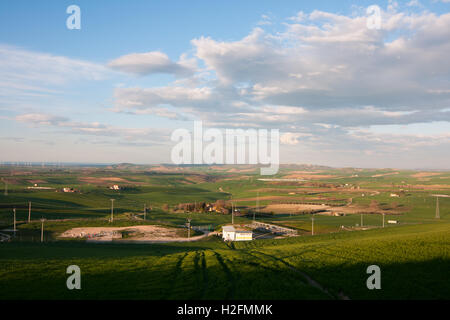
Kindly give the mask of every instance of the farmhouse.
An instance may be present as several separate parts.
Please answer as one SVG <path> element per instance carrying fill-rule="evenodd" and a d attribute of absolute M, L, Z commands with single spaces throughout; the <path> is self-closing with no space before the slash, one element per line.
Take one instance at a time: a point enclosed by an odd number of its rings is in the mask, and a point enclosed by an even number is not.
<path fill-rule="evenodd" d="M 225 241 L 248 241 L 252 240 L 253 233 L 250 231 L 237 230 L 232 226 L 226 226 L 222 227 L 222 236 Z"/>

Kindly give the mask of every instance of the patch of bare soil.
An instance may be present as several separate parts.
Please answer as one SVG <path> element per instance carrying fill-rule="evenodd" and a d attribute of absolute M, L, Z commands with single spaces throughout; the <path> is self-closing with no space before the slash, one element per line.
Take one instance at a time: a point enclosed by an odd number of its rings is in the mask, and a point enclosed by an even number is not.
<path fill-rule="evenodd" d="M 106 184 L 111 182 L 124 183 L 133 183 L 129 181 L 122 178 L 116 177 L 94 177 L 90 176 L 88 177 L 83 177 L 79 178 L 80 181 L 89 183 L 94 184 Z"/>
<path fill-rule="evenodd" d="M 396 215 L 400 214 L 405 210 L 399 209 L 388 209 L 384 210 L 380 208 L 376 208 L 360 206 L 356 205 L 349 205 L 345 206 L 337 207 L 332 207 L 326 210 L 334 215 L 347 214 L 381 214 L 383 213 L 387 215 Z"/>
<path fill-rule="evenodd" d="M 47 181 L 43 180 L 35 179 L 37 180 L 28 180 L 29 183 L 34 184 L 38 184 L 47 183 Z"/>
<path fill-rule="evenodd" d="M 186 168 L 174 166 L 167 167 L 165 166 L 157 166 L 155 167 L 149 168 L 148 171 L 161 172 L 169 173 L 172 172 L 182 172 L 189 171 L 189 168 Z"/>
<path fill-rule="evenodd" d="M 340 216 L 338 215 L 357 214 L 363 213 L 370 214 L 380 214 L 384 213 L 388 215 L 391 214 L 401 214 L 402 211 L 399 209 L 394 209 L 384 210 L 378 207 L 361 206 L 355 205 L 337 206 L 333 206 L 317 204 L 270 204 L 259 210 L 262 212 L 272 212 L 275 214 L 283 214 L 307 212 L 315 212 L 322 211 L 317 214 L 325 215 Z"/>
<path fill-rule="evenodd" d="M 11 175 L 20 175 L 18 176 L 27 175 L 31 175 L 34 173 L 30 171 L 16 171 L 12 170 L 11 173 Z"/>
<path fill-rule="evenodd" d="M 292 213 L 304 211 L 311 211 L 326 210 L 330 208 L 330 206 L 317 204 L 319 205 L 305 204 L 271 204 L 266 206 L 259 211 L 264 212 L 268 212 L 266 213 L 272 212 L 276 214 L 287 213 Z"/>
<path fill-rule="evenodd" d="M 288 179 L 298 179 L 313 180 L 326 179 L 330 178 L 334 178 L 336 177 L 335 175 L 317 174 L 306 173 L 304 174 L 291 174 L 284 176 L 283 177 L 283 178 Z"/>
<path fill-rule="evenodd" d="M 193 241 L 198 240 L 208 235 L 206 234 L 189 238 L 179 237 L 178 232 L 181 229 L 164 227 L 153 225 L 143 225 L 141 226 L 119 227 L 81 227 L 68 230 L 61 234 L 60 237 L 67 238 L 85 238 L 90 241 L 110 241 L 114 240 L 118 241 L 149 242 L 172 242 Z"/>
<path fill-rule="evenodd" d="M 434 185 L 414 185 L 410 187 L 413 189 L 430 190 L 437 190 L 446 189 L 450 189 L 450 185 L 432 184 Z"/>
<path fill-rule="evenodd" d="M 399 172 L 392 172 L 388 173 L 380 174 L 373 175 L 370 177 L 379 177 L 393 175 L 399 174 Z"/>
<path fill-rule="evenodd" d="M 431 176 L 442 175 L 442 173 L 438 172 L 418 172 L 420 173 L 412 174 L 411 177 L 418 178 L 430 177 Z"/>
<path fill-rule="evenodd" d="M 226 172 L 233 173 L 241 173 L 252 172 L 256 170 L 256 168 L 244 169 L 239 169 L 234 168 L 230 169 Z"/>
<path fill-rule="evenodd" d="M 259 199 L 260 201 L 267 200 L 287 201 L 302 201 L 302 199 L 297 199 L 293 197 L 283 196 L 260 196 Z M 255 201 L 257 200 L 257 197 L 254 197 L 250 198 L 245 198 L 237 199 L 233 199 L 234 202 Z"/>
<path fill-rule="evenodd" d="M 317 171 L 291 171 L 290 174 L 316 174 L 324 172 L 321 170 L 315 170 Z"/>

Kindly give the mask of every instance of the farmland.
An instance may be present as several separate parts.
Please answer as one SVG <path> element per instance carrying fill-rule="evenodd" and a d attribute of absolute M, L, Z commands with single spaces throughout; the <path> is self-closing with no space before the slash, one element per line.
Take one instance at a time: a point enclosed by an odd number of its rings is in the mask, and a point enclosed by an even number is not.
<path fill-rule="evenodd" d="M 360 169 L 338 169 L 322 167 L 283 166 L 276 177 L 282 181 L 263 181 L 254 167 L 160 167 L 118 165 L 101 167 L 40 168 L 32 167 L 0 167 L 0 176 L 8 181 L 8 195 L 4 195 L 4 185 L 0 191 L 0 227 L 10 230 L 13 224 L 12 208 L 16 208 L 18 234 L 12 241 L 0 244 L 0 287 L 8 289 L 0 291 L 0 299 L 320 299 L 449 299 L 450 287 L 445 275 L 450 266 L 450 198 L 439 198 L 440 219 L 435 219 L 436 203 L 435 194 L 450 195 L 450 173 Z M 191 225 L 220 231 L 221 225 L 231 224 L 231 215 L 215 212 L 176 210 L 178 204 L 223 201 L 228 205 L 232 200 L 239 212 L 234 218 L 235 224 L 244 225 L 251 223 L 254 214 L 257 221 L 293 228 L 300 236 L 281 239 L 260 239 L 249 242 L 224 243 L 215 235 L 197 241 L 154 244 L 92 243 L 79 239 L 61 239 L 58 235 L 70 229 L 84 227 L 126 227 L 152 225 L 179 230 L 179 236 L 186 237 L 186 219 L 191 218 Z M 65 269 L 74 263 L 82 269 L 82 290 L 67 290 Z M 365 283 L 367 277 L 366 268 L 373 264 L 380 266 L 382 273 L 382 290 L 368 290 Z M 39 242 L 41 218 L 45 218 L 45 242 Z M 111 204 L 110 199 L 114 199 L 114 222 L 110 222 Z M 29 200 L 32 204 L 31 223 L 27 222 Z M 281 180 L 293 177 L 301 180 L 294 182 Z M 76 192 L 62 192 L 62 188 L 71 188 Z M 120 190 L 110 189 L 115 184 L 121 186 Z M 32 189 L 34 185 L 52 189 Z M 144 217 L 144 206 L 151 208 Z M 312 213 L 314 217 L 314 236 L 311 221 Z M 328 207 L 340 213 L 334 216 Z M 395 220 L 397 224 L 388 224 L 387 220 Z"/>

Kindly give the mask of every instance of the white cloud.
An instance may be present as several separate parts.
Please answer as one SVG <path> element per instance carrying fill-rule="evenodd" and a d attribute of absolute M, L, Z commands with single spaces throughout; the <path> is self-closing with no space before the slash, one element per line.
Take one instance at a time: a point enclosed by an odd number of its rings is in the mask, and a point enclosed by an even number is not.
<path fill-rule="evenodd" d="M 85 104 L 89 91 L 104 85 L 115 73 L 103 65 L 82 60 L 33 51 L 7 45 L 0 44 L 0 108 L 9 113 L 23 112 L 32 113 L 37 112 L 41 113 L 64 109 L 68 112 L 72 111 L 75 105 L 78 111 L 84 107 L 89 108 Z M 69 94 L 71 99 L 66 99 Z"/>
<path fill-rule="evenodd" d="M 55 116 L 46 114 L 36 113 L 30 113 L 28 114 L 22 114 L 15 117 L 15 121 L 16 120 L 20 122 L 25 122 L 30 123 L 34 125 L 60 125 L 64 123 L 67 123 L 68 119 L 64 117 Z"/>
<path fill-rule="evenodd" d="M 142 128 L 130 128 L 107 125 L 99 122 L 83 122 L 73 121 L 65 117 L 58 116 L 40 113 L 32 113 L 28 114 L 22 114 L 15 117 L 16 122 L 28 123 L 35 127 L 42 129 L 49 127 L 58 128 L 66 130 L 65 133 L 69 133 L 75 135 L 87 135 L 108 137 L 109 138 L 113 137 L 120 138 L 118 142 L 131 141 L 142 141 L 151 142 L 159 144 L 169 141 L 168 138 L 169 130 L 164 129 Z"/>
<path fill-rule="evenodd" d="M 0 74 L 0 78 L 8 80 L 0 82 L 0 92 L 5 93 L 11 91 L 25 91 L 44 92 L 53 91 L 48 87 L 59 87 L 72 81 L 93 80 L 100 80 L 106 78 L 109 71 L 101 65 L 85 61 L 69 58 L 62 56 L 57 56 L 45 53 L 30 51 L 19 48 L 6 45 L 0 45 Z"/>
<path fill-rule="evenodd" d="M 380 30 L 367 29 L 365 10 L 360 14 L 350 17 L 317 10 L 307 14 L 302 12 L 286 21 L 284 31 L 271 33 L 260 28 L 256 28 L 243 38 L 236 41 L 221 41 L 208 37 L 199 37 L 191 41 L 197 59 L 202 62 L 213 76 L 200 81 L 179 82 L 156 88 L 116 89 L 116 107 L 152 112 L 162 107 L 169 107 L 185 116 L 204 120 L 208 125 L 223 127 L 231 126 L 277 128 L 286 132 L 281 139 L 285 145 L 298 145 L 301 137 L 302 146 L 341 153 L 377 149 L 372 153 L 380 155 L 384 152 L 394 152 L 390 145 L 402 148 L 401 144 L 416 139 L 425 142 L 428 138 L 433 144 L 448 143 L 444 138 L 410 136 L 406 138 L 391 136 L 388 144 L 379 133 L 364 134 L 362 130 L 373 125 L 405 125 L 417 123 L 429 123 L 436 120 L 450 121 L 450 113 L 441 112 L 450 105 L 450 61 L 446 58 L 450 49 L 450 14 L 437 15 L 426 11 L 419 13 L 400 12 L 396 1 L 390 1 L 389 6 L 382 14 L 382 26 Z"/>
<path fill-rule="evenodd" d="M 406 4 L 408 5 L 406 6 L 415 7 L 422 7 L 422 3 L 421 5 L 420 1 L 416 0 L 412 0 Z M 449 1 L 450 1 L 450 0 L 446 0 Z"/>
<path fill-rule="evenodd" d="M 448 145 L 447 136 L 423 135 L 412 135 L 405 136 L 367 131 L 371 126 L 407 125 L 437 121 L 450 121 L 450 112 L 443 112 L 450 107 L 450 61 L 447 56 L 450 51 L 450 13 L 438 15 L 417 7 L 418 1 L 410 1 L 416 8 L 403 12 L 395 1 L 389 1 L 388 6 L 382 13 L 381 30 L 368 30 L 365 8 L 348 16 L 318 10 L 308 13 L 301 12 L 285 21 L 282 26 L 271 31 L 269 25 L 251 30 L 247 36 L 233 41 L 220 40 L 210 37 L 199 37 L 191 40 L 193 59 L 183 54 L 178 61 L 173 61 L 164 53 L 157 51 L 124 55 L 107 63 L 110 68 L 136 75 L 162 73 L 173 74 L 178 79 L 165 85 L 147 88 L 123 85 L 114 88 L 114 111 L 139 115 L 152 115 L 174 120 L 201 119 L 210 126 L 228 127 L 277 128 L 284 132 L 282 140 L 286 146 L 303 145 L 311 154 L 334 153 L 353 157 L 360 153 L 376 155 L 396 154 L 397 150 L 406 150 L 403 144 L 408 143 L 409 152 L 425 147 L 427 139 L 436 149 L 430 153 L 439 154 L 438 144 Z M 20 90 L 29 94 L 51 94 L 59 89 L 58 84 L 64 73 L 71 75 L 61 81 L 103 77 L 107 68 L 79 61 L 43 55 L 42 67 L 33 66 L 32 60 L 42 55 L 34 53 L 29 56 L 19 50 L 19 59 L 15 63 L 13 54 L 7 54 L 8 64 L 11 68 L 0 65 L 1 79 L 8 79 L 8 72 L 13 73 L 13 81 L 0 80 L 0 91 L 4 86 L 11 90 Z M 16 119 L 37 125 L 50 125 L 93 135 L 105 134 L 137 137 L 139 133 L 124 129 L 86 123 L 74 123 L 68 120 L 30 114 Z M 49 72 L 43 81 L 39 81 L 39 75 L 47 73 L 47 64 Z M 269 21 L 269 17 L 262 17 L 262 21 Z M 15 70 L 23 70 L 23 75 Z"/>
<path fill-rule="evenodd" d="M 134 53 L 125 55 L 111 61 L 107 64 L 110 68 L 124 72 L 139 75 L 146 75 L 158 73 L 164 73 L 173 74 L 177 76 L 187 76 L 193 74 L 197 67 L 195 59 L 190 59 L 185 55 L 183 54 L 178 62 L 172 62 L 166 54 L 158 51 L 151 51 L 153 52 L 141 53 Z"/>
<path fill-rule="evenodd" d="M 280 137 L 280 143 L 286 145 L 296 145 L 300 143 L 299 139 L 302 137 L 306 137 L 311 136 L 311 134 L 297 133 L 288 132 L 283 134 Z"/>

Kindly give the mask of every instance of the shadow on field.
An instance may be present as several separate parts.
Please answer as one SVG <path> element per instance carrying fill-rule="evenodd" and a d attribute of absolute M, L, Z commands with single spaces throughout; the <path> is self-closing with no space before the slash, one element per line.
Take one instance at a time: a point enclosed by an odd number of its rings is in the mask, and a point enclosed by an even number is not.
<path fill-rule="evenodd" d="M 323 285 L 331 292 L 337 293 L 343 292 L 352 299 L 381 299 L 392 300 L 429 299 L 433 300 L 442 299 L 448 299 L 450 296 L 450 283 L 448 280 L 448 270 L 450 270 L 450 259 L 433 259 L 431 260 L 417 262 L 395 263 L 390 264 L 373 262 L 362 263 L 342 266 L 314 268 L 304 268 L 303 270 L 317 281 Z M 371 275 L 366 272 L 369 265 L 379 265 L 381 272 L 381 289 L 368 290 L 366 282 Z"/>
<path fill-rule="evenodd" d="M 74 242 L 58 242 L 42 245 L 35 243 L 18 243 L 0 244 L 0 263 L 4 266 L 0 283 L 0 299 L 221 299 L 336 299 L 344 294 L 353 299 L 447 299 L 450 295 L 450 285 L 446 278 L 450 263 L 449 259 L 437 259 L 418 262 L 381 264 L 381 290 L 368 290 L 365 282 L 370 275 L 366 273 L 367 266 L 377 262 L 357 263 L 347 262 L 342 265 L 314 267 L 307 263 L 290 264 L 285 258 L 266 255 L 243 249 L 231 250 L 218 241 L 197 243 L 149 245 L 93 244 Z M 73 264 L 81 267 L 82 290 L 68 290 L 66 286 L 66 267 Z M 316 282 L 330 294 L 320 290 L 305 278 L 305 274 Z"/>

